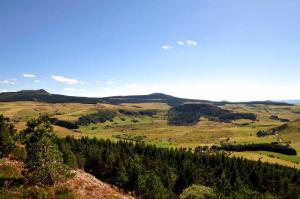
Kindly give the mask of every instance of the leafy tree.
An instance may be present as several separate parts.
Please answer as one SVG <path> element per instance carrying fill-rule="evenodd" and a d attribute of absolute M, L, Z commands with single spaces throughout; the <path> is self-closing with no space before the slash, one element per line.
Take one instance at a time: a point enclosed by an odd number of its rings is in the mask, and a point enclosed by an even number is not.
<path fill-rule="evenodd" d="M 164 186 L 163 185 L 159 177 L 152 173 L 149 174 L 141 175 L 138 177 L 138 191 L 141 196 L 145 199 L 168 199 L 168 193 Z"/>
<path fill-rule="evenodd" d="M 0 115 L 0 157 L 3 157 L 8 155 L 15 147 L 15 137 L 16 131 L 14 128 L 13 124 L 11 124 L 9 119 L 4 117 L 3 115 Z"/>
<path fill-rule="evenodd" d="M 179 196 L 180 199 L 216 199 L 217 197 L 217 195 L 212 188 L 206 187 L 202 185 L 196 185 L 194 184 L 187 188 L 183 190 L 183 191 Z"/>
<path fill-rule="evenodd" d="M 50 124 L 49 117 L 43 116 L 37 119 L 29 121 L 27 124 L 27 128 L 22 132 L 22 136 L 26 145 L 26 150 L 27 154 L 25 170 L 24 174 L 28 183 L 44 185 L 54 185 L 58 181 L 65 179 L 69 174 L 68 170 L 66 168 L 63 163 L 62 153 L 58 150 L 58 146 L 54 142 L 56 137 L 52 132 L 52 128 Z"/>

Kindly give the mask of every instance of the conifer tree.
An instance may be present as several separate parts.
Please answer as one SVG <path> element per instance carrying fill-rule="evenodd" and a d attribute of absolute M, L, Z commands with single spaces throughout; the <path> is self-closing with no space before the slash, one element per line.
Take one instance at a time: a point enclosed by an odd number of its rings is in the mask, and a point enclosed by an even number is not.
<path fill-rule="evenodd" d="M 58 146 L 54 142 L 56 137 L 52 132 L 52 128 L 50 124 L 49 118 L 46 116 L 42 116 L 37 119 L 29 121 L 27 124 L 27 128 L 22 132 L 22 136 L 26 145 L 26 151 L 27 153 L 25 170 L 24 174 L 28 183 L 34 184 L 45 185 L 54 185 L 58 181 L 65 179 L 69 173 L 63 163 L 62 153 L 58 150 Z"/>

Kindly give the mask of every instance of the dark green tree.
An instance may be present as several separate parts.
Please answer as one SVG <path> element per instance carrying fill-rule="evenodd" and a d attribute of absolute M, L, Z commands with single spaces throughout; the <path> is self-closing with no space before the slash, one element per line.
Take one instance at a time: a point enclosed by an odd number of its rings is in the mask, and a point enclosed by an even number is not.
<path fill-rule="evenodd" d="M 153 173 L 149 173 L 151 174 L 140 175 L 138 178 L 138 193 L 145 199 L 166 199 L 170 198 L 167 191 L 162 183 L 160 178 Z"/>
<path fill-rule="evenodd" d="M 63 160 L 64 164 L 65 164 L 71 168 L 75 168 L 74 169 L 78 168 L 77 160 L 75 155 L 72 151 L 70 147 L 71 146 L 66 143 L 61 143 L 59 146 L 59 150 L 62 152 L 63 156 Z"/>
<path fill-rule="evenodd" d="M 4 157 L 8 155 L 11 151 L 12 152 L 15 147 L 15 138 L 16 130 L 15 130 L 13 125 L 8 118 L 6 118 L 2 115 L 0 115 L 0 157 Z"/>
<path fill-rule="evenodd" d="M 27 123 L 27 128 L 21 133 L 25 144 L 27 153 L 25 169 L 24 175 L 27 181 L 32 184 L 47 185 L 54 185 L 58 181 L 65 179 L 69 174 L 68 170 L 66 168 L 63 163 L 63 159 L 62 154 L 58 149 L 58 147 L 55 143 L 56 136 L 52 132 L 52 128 L 50 124 L 49 118 L 46 116 L 42 116 L 37 119 L 31 120 Z"/>

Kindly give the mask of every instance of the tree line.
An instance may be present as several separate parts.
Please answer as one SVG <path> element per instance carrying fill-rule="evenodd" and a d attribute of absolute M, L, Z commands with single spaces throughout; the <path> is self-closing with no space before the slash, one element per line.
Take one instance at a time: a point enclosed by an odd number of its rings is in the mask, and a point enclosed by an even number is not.
<path fill-rule="evenodd" d="M 79 140 L 72 137 L 59 138 L 54 135 L 49 117 L 45 116 L 28 122 L 26 128 L 17 135 L 13 126 L 6 117 L 0 116 L 0 153 L 2 157 L 8 156 L 16 146 L 15 141 L 23 144 L 26 150 L 24 174 L 24 183 L 42 186 L 51 186 L 72 176 L 69 168 L 80 168 L 104 181 L 117 186 L 127 191 L 134 192 L 137 196 L 147 199 L 161 199 L 177 198 L 186 199 L 201 194 L 206 196 L 202 198 L 251 199 L 271 199 L 277 198 L 296 199 L 300 194 L 300 174 L 299 170 L 278 165 L 246 160 L 242 158 L 230 158 L 222 154 L 195 153 L 191 150 L 177 149 L 164 149 L 142 143 L 125 142 L 125 141 L 114 142 L 107 140 L 83 137 Z"/>
<path fill-rule="evenodd" d="M 217 145 L 213 145 L 209 148 L 205 146 L 204 147 L 200 146 L 195 148 L 195 151 L 199 151 L 198 152 L 210 150 L 211 151 L 239 151 L 237 152 L 246 151 L 266 151 L 279 153 L 287 155 L 297 155 L 297 151 L 293 148 L 291 147 L 287 144 L 283 144 L 275 142 L 276 143 L 260 143 L 240 144 L 227 144 Z"/>
<path fill-rule="evenodd" d="M 143 198 L 176 198 L 186 189 L 195 184 L 202 185 L 214 189 L 219 198 L 283 198 L 296 199 L 300 192 L 300 173 L 298 170 L 277 165 L 247 160 L 240 158 L 230 158 L 220 154 L 211 155 L 194 153 L 190 150 L 186 151 L 182 149 L 164 149 L 151 145 L 120 141 L 115 143 L 109 140 L 96 139 L 92 139 L 85 137 L 78 139 L 67 137 L 62 139 L 57 139 L 59 147 L 63 150 L 64 157 L 72 156 L 72 164 L 74 164 L 73 156 L 76 156 L 76 165 L 100 179 L 107 182 L 115 185 L 127 191 L 132 191 Z M 64 162 L 68 165 L 68 157 Z"/>

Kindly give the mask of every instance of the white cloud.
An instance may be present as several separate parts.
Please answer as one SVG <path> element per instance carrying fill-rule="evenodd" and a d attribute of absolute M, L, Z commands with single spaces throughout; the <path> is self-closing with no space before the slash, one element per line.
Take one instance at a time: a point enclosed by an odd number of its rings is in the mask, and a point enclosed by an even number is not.
<path fill-rule="evenodd" d="M 58 82 L 71 85 L 80 84 L 84 84 L 84 82 L 71 78 L 67 78 L 63 76 L 53 75 L 51 77 Z"/>
<path fill-rule="evenodd" d="M 116 80 L 113 78 L 112 78 L 107 81 L 106 82 L 107 85 L 111 85 L 116 83 Z"/>
<path fill-rule="evenodd" d="M 178 41 L 177 44 L 180 45 L 185 45 L 185 42 L 183 41 Z"/>
<path fill-rule="evenodd" d="M 7 90 L 3 89 L 2 92 L 9 92 Z"/>
<path fill-rule="evenodd" d="M 23 76 L 23 77 L 30 78 L 35 78 L 37 76 L 34 74 L 28 74 L 24 73 Z"/>
<path fill-rule="evenodd" d="M 187 46 L 192 46 L 190 47 L 194 46 L 197 46 L 198 45 L 196 41 L 191 40 L 187 40 L 186 43 Z"/>
<path fill-rule="evenodd" d="M 165 50 L 172 50 L 173 48 L 173 46 L 167 45 L 162 45 L 161 48 Z"/>
<path fill-rule="evenodd" d="M 193 47 L 198 45 L 198 43 L 196 41 L 192 40 L 189 40 L 185 41 L 177 41 L 177 44 L 182 46 L 186 46 Z"/>
<path fill-rule="evenodd" d="M 99 81 L 95 81 L 96 84 L 99 84 L 101 82 Z"/>
<path fill-rule="evenodd" d="M 16 79 L 13 78 L 13 79 L 6 80 L 0 81 L 0 83 L 7 84 L 15 85 L 16 83 Z"/>
<path fill-rule="evenodd" d="M 34 82 L 37 83 L 45 84 L 46 82 L 36 79 L 35 78 Z"/>

